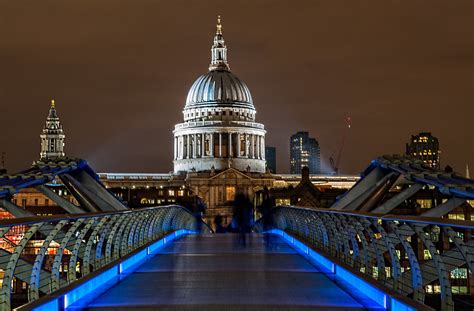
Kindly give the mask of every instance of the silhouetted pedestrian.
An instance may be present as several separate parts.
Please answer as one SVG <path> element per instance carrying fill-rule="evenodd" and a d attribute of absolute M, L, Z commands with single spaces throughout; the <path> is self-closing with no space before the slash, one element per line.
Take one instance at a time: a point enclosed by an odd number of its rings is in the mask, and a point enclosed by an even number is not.
<path fill-rule="evenodd" d="M 252 205 L 250 201 L 242 192 L 236 195 L 234 202 L 234 217 L 237 223 L 239 230 L 239 244 L 246 248 L 246 233 L 250 232 L 250 228 L 252 217 Z"/>
<path fill-rule="evenodd" d="M 223 220 L 221 215 L 217 215 L 214 220 L 215 228 L 216 228 L 215 231 L 217 233 L 224 233 L 226 232 L 226 228 L 222 225 Z"/>

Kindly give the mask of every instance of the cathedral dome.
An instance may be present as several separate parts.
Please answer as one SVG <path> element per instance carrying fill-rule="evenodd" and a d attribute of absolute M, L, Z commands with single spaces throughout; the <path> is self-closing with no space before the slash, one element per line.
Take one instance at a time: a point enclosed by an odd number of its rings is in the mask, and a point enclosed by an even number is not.
<path fill-rule="evenodd" d="M 208 72 L 198 77 L 189 90 L 183 112 L 184 123 L 176 124 L 173 132 L 174 138 L 174 156 L 173 160 L 174 172 L 178 174 L 185 172 L 210 172 L 221 171 L 231 168 L 241 171 L 256 173 L 265 173 L 266 164 L 265 159 L 265 136 L 266 132 L 263 124 L 255 122 L 256 112 L 248 86 L 231 72 L 227 59 L 227 50 L 222 33 L 222 26 L 218 17 L 216 32 L 211 49 L 211 61 Z"/>
<path fill-rule="evenodd" d="M 245 108 L 254 109 L 251 94 L 246 84 L 231 72 L 225 69 L 214 69 L 205 74 L 201 75 L 193 84 L 188 93 L 186 103 L 186 108 L 194 108 L 206 106 L 208 107 L 217 106 L 231 106 Z"/>

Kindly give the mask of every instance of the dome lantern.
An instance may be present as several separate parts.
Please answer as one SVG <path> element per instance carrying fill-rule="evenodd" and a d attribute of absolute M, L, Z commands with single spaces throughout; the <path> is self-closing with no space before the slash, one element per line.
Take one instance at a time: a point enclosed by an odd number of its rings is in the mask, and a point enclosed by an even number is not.
<path fill-rule="evenodd" d="M 216 33 L 214 37 L 214 42 L 211 48 L 211 63 L 209 67 L 209 71 L 216 70 L 230 70 L 229 66 L 227 62 L 227 50 L 224 39 L 222 33 L 222 28 L 221 19 L 218 15 L 216 29 Z"/>

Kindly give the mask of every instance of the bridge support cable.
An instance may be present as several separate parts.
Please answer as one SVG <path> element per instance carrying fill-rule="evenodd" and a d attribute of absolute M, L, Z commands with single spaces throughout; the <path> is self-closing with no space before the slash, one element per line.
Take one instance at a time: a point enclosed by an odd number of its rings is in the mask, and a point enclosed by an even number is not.
<path fill-rule="evenodd" d="M 429 218 L 418 216 L 377 215 L 358 212 L 349 212 L 324 209 L 310 209 L 282 206 L 278 206 L 273 209 L 272 216 L 274 227 L 292 234 L 332 260 L 339 261 L 352 268 L 355 272 L 364 274 L 375 282 L 404 296 L 410 295 L 414 301 L 424 302 L 426 285 L 439 284 L 441 289 L 440 298 L 442 310 L 455 310 L 449 276 L 451 271 L 460 267 L 466 267 L 471 275 L 474 264 L 474 241 L 470 233 L 474 228 L 473 222 Z M 433 242 L 443 238 L 443 233 L 447 242 L 442 244 Z M 429 253 L 429 257 L 423 256 L 423 249 Z"/>
<path fill-rule="evenodd" d="M 365 198 L 362 204 L 360 203 L 356 205 L 350 210 L 369 211 L 376 207 L 384 197 L 387 193 L 393 186 L 396 183 L 400 176 L 399 174 L 394 172 L 390 172 L 380 181 L 374 187 L 373 191 L 366 193 Z"/>
<path fill-rule="evenodd" d="M 362 177 L 352 188 L 335 202 L 331 208 L 333 210 L 358 211 L 369 211 L 374 213 L 385 214 L 389 213 L 425 187 L 435 188 L 442 194 L 452 198 L 453 199 L 427 212 L 427 216 L 437 217 L 445 215 L 468 199 L 474 200 L 474 181 L 457 175 L 454 173 L 449 173 L 438 171 L 423 164 L 422 161 L 404 156 L 394 155 L 385 155 L 372 161 L 369 167 L 363 172 Z M 402 186 L 406 185 L 410 186 L 397 194 L 393 195 L 394 186 Z"/>
<path fill-rule="evenodd" d="M 423 184 L 413 184 L 398 194 L 393 197 L 382 204 L 371 210 L 372 213 L 385 214 L 387 214 L 411 197 L 423 188 Z"/>
<path fill-rule="evenodd" d="M 128 209 L 110 192 L 106 189 L 104 185 L 96 178 L 92 177 L 89 173 L 84 170 L 77 170 L 66 174 L 71 178 L 79 184 L 79 190 L 88 194 L 89 198 L 91 199 L 100 207 L 102 211 L 119 211 Z"/>
<path fill-rule="evenodd" d="M 10 310 L 16 303 L 11 301 L 11 292 L 12 280 L 21 274 L 21 280 L 27 283 L 28 301 L 40 300 L 43 294 L 53 294 L 66 286 L 74 284 L 86 276 L 118 262 L 123 258 L 158 240 L 166 234 L 184 229 L 195 233 L 198 227 L 205 232 L 212 232 L 206 224 L 198 225 L 198 220 L 184 208 L 177 206 L 162 206 L 129 211 L 102 213 L 93 213 L 77 215 L 65 215 L 8 219 L 0 220 L 0 238 L 9 236 L 24 229 L 24 233 L 17 244 L 11 246 L 11 251 L 4 250 L 1 260 L 6 263 L 1 268 L 5 270 L 0 291 L 0 310 Z M 32 237 L 41 239 L 42 243 L 38 246 L 34 246 Z M 25 260 L 33 263 L 24 265 Z"/>
<path fill-rule="evenodd" d="M 354 187 L 348 192 L 332 206 L 331 205 L 331 209 L 338 210 L 344 210 L 348 205 L 374 187 L 376 184 L 378 182 L 385 177 L 383 170 L 379 168 L 375 168 L 367 175 L 358 181 Z"/>
<path fill-rule="evenodd" d="M 93 194 L 89 193 L 89 191 L 85 190 L 81 187 L 80 183 L 71 176 L 67 174 L 64 174 L 59 176 L 59 177 L 64 185 L 75 198 L 79 203 L 79 205 L 83 207 L 87 212 L 97 212 L 101 211 L 103 207 L 100 207 L 98 203 L 92 198 Z"/>
<path fill-rule="evenodd" d="M 36 187 L 35 188 L 49 198 L 53 200 L 56 204 L 62 208 L 68 213 L 72 214 L 76 214 L 85 213 L 84 209 L 80 207 L 73 204 L 57 194 L 53 191 L 44 185 L 40 185 Z"/>
<path fill-rule="evenodd" d="M 452 211 L 454 209 L 466 203 L 466 199 L 457 197 L 451 197 L 451 198 L 446 201 L 446 202 L 435 207 L 430 209 L 422 214 L 422 216 L 427 217 L 441 217 L 446 215 Z"/>
<path fill-rule="evenodd" d="M 361 189 L 351 196 L 352 200 L 343 205 L 339 205 L 337 201 L 330 209 L 353 211 L 362 209 L 366 210 L 370 210 L 382 197 L 392 186 L 399 176 L 396 172 L 390 172 L 379 179 L 375 182 L 371 184 L 366 188 L 362 188 L 363 183 L 360 184 Z M 345 195 L 350 195 L 354 188 L 353 188 Z M 371 174 L 378 171 L 377 169 L 372 172 L 366 178 Z"/>
<path fill-rule="evenodd" d="M 8 199 L 4 198 L 5 199 L 0 199 L 0 207 L 4 209 L 15 217 L 18 218 L 30 217 L 34 217 L 36 215 L 24 209 L 13 203 Z"/>

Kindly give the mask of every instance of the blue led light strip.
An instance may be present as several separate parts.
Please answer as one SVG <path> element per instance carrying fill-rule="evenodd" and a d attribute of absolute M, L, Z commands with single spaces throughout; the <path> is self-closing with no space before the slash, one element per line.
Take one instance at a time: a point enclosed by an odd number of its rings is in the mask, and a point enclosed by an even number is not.
<path fill-rule="evenodd" d="M 345 268 L 333 262 L 324 256 L 323 256 L 292 236 L 281 230 L 277 229 L 273 229 L 267 232 L 282 237 L 285 241 L 293 246 L 299 252 L 304 256 L 308 257 L 327 270 L 326 272 L 334 274 L 342 279 L 343 279 L 355 287 L 364 295 L 386 310 L 399 311 L 416 311 L 416 308 L 408 305 L 384 292 Z"/>
<path fill-rule="evenodd" d="M 114 266 L 104 271 L 96 276 L 65 293 L 61 295 L 56 296 L 52 299 L 44 302 L 42 305 L 34 307 L 33 310 L 50 311 L 65 310 L 73 304 L 84 298 L 88 295 L 92 294 L 100 288 L 102 291 L 111 287 L 120 281 L 119 280 L 118 276 L 131 273 L 147 260 L 147 256 L 153 255 L 162 248 L 176 239 L 189 234 L 195 234 L 195 232 L 189 230 L 184 229 L 173 232 L 154 243 L 143 249 Z"/>

